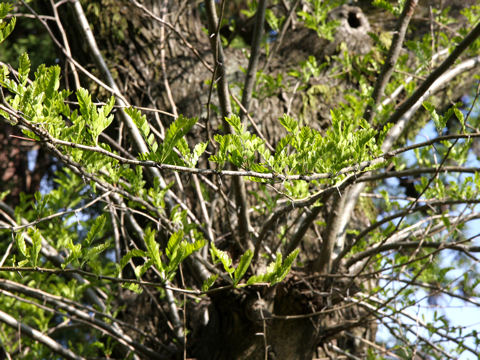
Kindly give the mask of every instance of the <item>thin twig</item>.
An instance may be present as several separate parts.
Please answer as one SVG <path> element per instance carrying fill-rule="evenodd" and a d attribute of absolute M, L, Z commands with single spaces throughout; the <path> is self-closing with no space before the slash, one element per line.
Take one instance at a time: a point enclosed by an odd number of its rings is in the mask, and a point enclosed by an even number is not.
<path fill-rule="evenodd" d="M 51 5 L 56 23 L 59 30 L 61 34 L 63 42 L 63 46 L 67 54 L 67 61 L 72 71 L 74 79 L 76 89 L 80 89 L 80 82 L 77 70 L 76 69 L 75 64 L 70 61 L 69 58 L 72 58 L 71 52 L 67 37 L 60 18 L 58 12 L 58 8 L 59 4 L 55 4 L 54 0 L 50 0 Z"/>
<path fill-rule="evenodd" d="M 432 86 L 454 63 L 459 57 L 480 35 L 480 21 L 455 48 L 450 54 L 426 79 L 408 99 L 403 102 L 387 121 L 387 123 L 395 123 L 413 107 Z"/>
<path fill-rule="evenodd" d="M 168 22 L 157 16 L 136 0 L 131 0 L 133 4 L 143 11 L 149 16 L 153 19 L 162 24 L 166 26 L 170 29 L 179 37 L 186 47 L 192 51 L 192 52 L 209 71 L 213 73 L 213 67 L 205 61 L 197 49 L 188 42 L 181 32 L 176 29 L 173 25 Z"/>
<path fill-rule="evenodd" d="M 398 21 L 391 45 L 383 66 L 379 75 L 377 78 L 372 95 L 373 101 L 373 106 L 368 105 L 363 116 L 369 123 L 373 119 L 376 108 L 380 103 L 381 99 L 384 95 L 384 91 L 391 77 L 398 59 L 403 43 L 408 25 L 416 7 L 418 0 L 407 0 Z"/>

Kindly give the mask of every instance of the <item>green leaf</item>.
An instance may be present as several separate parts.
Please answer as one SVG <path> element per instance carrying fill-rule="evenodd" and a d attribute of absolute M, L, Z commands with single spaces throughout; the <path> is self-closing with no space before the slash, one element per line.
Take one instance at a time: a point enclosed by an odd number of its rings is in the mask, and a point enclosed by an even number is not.
<path fill-rule="evenodd" d="M 135 249 L 131 250 L 124 255 L 120 261 L 120 270 L 124 270 L 123 269 L 133 257 L 147 257 L 148 255 L 147 253 L 139 249 Z"/>
<path fill-rule="evenodd" d="M 213 241 L 210 248 L 210 250 L 212 258 L 214 264 L 219 264 L 217 263 L 221 262 L 225 270 L 230 276 L 234 272 L 234 268 L 231 267 L 232 263 L 232 260 L 228 254 L 224 251 L 217 249 L 213 243 Z"/>
<path fill-rule="evenodd" d="M 5 198 L 10 192 L 10 190 L 5 190 L 7 191 L 0 192 L 0 201 L 3 201 Z"/>
<path fill-rule="evenodd" d="M 194 252 L 198 250 L 205 245 L 205 241 L 203 238 L 191 243 L 184 239 L 184 230 L 180 230 L 173 234 L 172 234 L 168 242 L 165 252 L 167 256 L 170 261 L 166 269 L 167 277 L 172 278 L 181 262 Z"/>
<path fill-rule="evenodd" d="M 202 239 L 197 240 L 193 243 L 186 243 L 185 248 L 184 256 L 182 260 L 193 253 L 193 252 L 197 251 L 202 248 L 206 244 L 206 240 L 202 238 Z"/>
<path fill-rule="evenodd" d="M 179 230 L 171 235 L 169 240 L 167 244 L 167 248 L 166 248 L 165 252 L 170 261 L 171 260 L 175 257 L 175 256 L 179 248 L 179 246 L 183 238 L 183 230 Z"/>
<path fill-rule="evenodd" d="M 107 104 L 102 107 L 98 110 L 98 116 L 95 117 L 95 122 L 91 124 L 94 135 L 95 139 L 110 125 L 113 120 L 113 115 L 109 115 L 115 103 L 114 97 L 112 96 Z M 97 112 L 95 106 L 91 111 Z"/>
<path fill-rule="evenodd" d="M 16 234 L 15 238 L 17 245 L 17 246 L 20 251 L 22 255 L 28 258 L 29 256 L 28 252 L 27 251 L 26 244 L 25 242 L 23 233 L 19 233 L 21 234 Z"/>
<path fill-rule="evenodd" d="M 173 277 L 178 267 L 182 261 L 186 256 L 186 242 L 182 240 L 184 235 L 182 230 L 181 230 L 173 234 L 172 234 L 167 245 L 166 254 L 170 261 L 166 270 L 169 277 Z"/>
<path fill-rule="evenodd" d="M 113 107 L 115 99 L 112 96 L 107 104 L 99 109 L 93 103 L 90 95 L 87 90 L 81 88 L 77 90 L 76 94 L 79 104 L 80 113 L 86 122 L 88 131 L 91 135 L 96 146 L 98 143 L 98 136 L 110 125 L 113 120 L 113 115 L 108 115 Z"/>
<path fill-rule="evenodd" d="M 98 216 L 89 231 L 85 239 L 85 246 L 89 246 L 92 242 L 95 237 L 99 234 L 101 234 L 106 222 L 106 216 L 107 215 L 103 214 L 99 216 Z"/>
<path fill-rule="evenodd" d="M 424 101 L 423 105 L 425 109 L 429 112 L 433 121 L 438 132 L 440 132 L 445 128 L 447 119 L 445 117 L 438 115 L 434 107 L 431 103 L 425 102 Z"/>
<path fill-rule="evenodd" d="M 200 157 L 205 151 L 207 147 L 208 143 L 209 142 L 201 142 L 197 144 L 196 144 L 194 148 L 193 152 L 191 155 L 187 156 L 187 161 L 189 166 L 191 167 L 195 167 Z"/>
<path fill-rule="evenodd" d="M 244 131 L 240 118 L 236 115 L 232 114 L 231 116 L 226 118 L 227 123 L 231 126 L 236 134 L 242 134 Z"/>
<path fill-rule="evenodd" d="M 45 95 L 47 99 L 54 98 L 55 98 L 54 94 L 58 91 L 60 83 L 60 74 L 61 70 L 59 66 L 55 65 L 55 66 L 48 67 L 46 74 L 46 78 L 45 80 L 47 81 L 45 91 Z"/>
<path fill-rule="evenodd" d="M 18 72 L 19 82 L 24 86 L 27 84 L 28 78 L 30 72 L 30 68 L 31 64 L 27 53 L 23 53 L 19 58 L 19 65 Z"/>
<path fill-rule="evenodd" d="M 164 266 L 161 260 L 161 252 L 159 248 L 159 244 L 155 241 L 155 231 L 154 231 L 149 228 L 147 228 L 145 232 L 145 236 L 144 240 L 146 245 L 148 255 L 155 265 L 159 271 L 163 273 L 164 271 Z"/>
<path fill-rule="evenodd" d="M 1 43 L 10 35 L 14 28 L 16 23 L 16 18 L 14 17 L 7 23 L 3 22 L 3 20 L 2 20 L 13 8 L 10 4 L 0 3 L 0 43 Z"/>
<path fill-rule="evenodd" d="M 123 282 L 122 287 L 136 293 L 137 294 L 141 294 L 143 291 L 139 284 L 133 283 L 124 283 Z"/>
<path fill-rule="evenodd" d="M 154 260 L 150 259 L 149 260 L 145 262 L 145 263 L 134 268 L 134 272 L 138 280 L 139 279 L 140 279 L 153 264 L 154 266 Z"/>
<path fill-rule="evenodd" d="M 211 288 L 217 279 L 219 275 L 217 274 L 213 274 L 215 275 L 211 275 L 208 279 L 206 279 L 202 285 L 202 291 L 206 292 L 207 291 Z"/>
<path fill-rule="evenodd" d="M 159 162 L 163 163 L 167 161 L 170 163 L 174 162 L 173 159 L 177 157 L 171 158 L 172 152 L 174 148 L 183 138 L 197 122 L 197 118 L 187 118 L 181 115 L 171 124 L 166 132 L 164 141 L 161 147 Z"/>
<path fill-rule="evenodd" d="M 13 10 L 13 5 L 7 3 L 1 2 L 0 5 L 0 20 L 4 19 L 8 14 L 10 12 Z"/>
<path fill-rule="evenodd" d="M 89 92 L 85 89 L 84 88 L 80 88 L 76 90 L 76 95 L 79 105 L 80 113 L 85 116 L 87 116 L 90 114 L 92 106 L 93 106 Z"/>
<path fill-rule="evenodd" d="M 299 249 L 296 249 L 293 251 L 287 256 L 280 269 L 276 272 L 275 277 L 271 282 L 271 286 L 277 283 L 282 281 L 290 271 L 291 267 L 299 252 Z"/>
<path fill-rule="evenodd" d="M 269 264 L 265 274 L 251 276 L 247 281 L 247 285 L 251 285 L 255 283 L 264 282 L 269 282 L 272 286 L 282 281 L 286 276 L 289 272 L 294 261 L 298 255 L 300 249 L 294 249 L 285 259 L 282 263 L 282 257 L 281 253 L 277 253 L 275 261 Z"/>
<path fill-rule="evenodd" d="M 249 285 L 251 285 L 259 283 L 265 282 L 265 275 L 251 275 L 246 284 Z"/>
<path fill-rule="evenodd" d="M 21 267 L 22 267 L 30 262 L 28 261 L 30 260 L 26 259 L 24 260 L 23 260 L 19 262 L 18 261 L 18 266 Z"/>
<path fill-rule="evenodd" d="M 150 128 L 145 115 L 141 115 L 143 114 L 137 109 L 132 107 L 128 108 L 126 108 L 125 111 L 132 119 L 141 132 L 145 140 L 146 138 L 147 140 L 149 133 L 150 135 Z"/>
<path fill-rule="evenodd" d="M 234 286 L 236 286 L 240 281 L 247 271 L 253 257 L 253 252 L 249 249 L 241 256 L 240 261 L 235 270 L 234 275 Z"/>
<path fill-rule="evenodd" d="M 111 243 L 110 242 L 106 242 L 93 247 L 86 248 L 86 250 L 82 257 L 82 264 L 81 264 L 83 267 L 83 264 L 88 263 L 92 266 L 91 262 L 97 258 L 99 254 L 110 248 Z"/>
<path fill-rule="evenodd" d="M 465 132 L 465 121 L 463 112 L 459 110 L 455 105 L 453 108 L 453 110 L 462 127 L 462 132 Z"/>
<path fill-rule="evenodd" d="M 41 250 L 41 236 L 38 230 L 34 228 L 32 235 L 31 234 L 32 241 L 32 245 L 30 251 L 30 259 L 33 267 L 36 267 L 38 262 L 38 257 Z"/>
<path fill-rule="evenodd" d="M 62 265 L 62 268 L 64 268 L 69 264 L 73 262 L 78 265 L 78 259 L 81 257 L 82 253 L 82 248 L 81 244 L 74 244 L 72 238 L 69 238 L 68 240 L 67 247 L 68 251 L 69 249 L 69 254 Z"/>
<path fill-rule="evenodd" d="M 115 100 L 114 96 L 111 96 L 108 103 L 101 108 L 102 113 L 103 111 L 104 116 L 107 116 L 112 110 L 115 104 Z"/>

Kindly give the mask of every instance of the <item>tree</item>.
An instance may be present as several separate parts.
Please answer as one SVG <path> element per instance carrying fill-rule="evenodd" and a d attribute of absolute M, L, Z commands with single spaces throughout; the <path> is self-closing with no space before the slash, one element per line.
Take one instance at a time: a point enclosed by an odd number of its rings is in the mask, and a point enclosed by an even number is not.
<path fill-rule="evenodd" d="M 339 0 L 162 2 L 130 0 L 56 1 L 4 2 L 0 7 L 2 52 L 0 121 L 10 135 L 2 137 L 0 157 L 5 174 L 0 203 L 0 321 L 3 358 L 225 359 L 400 358 L 443 359 L 479 355 L 477 330 L 458 324 L 447 314 L 435 311 L 434 304 L 452 298 L 478 309 L 478 234 L 469 222 L 479 218 L 476 208 L 480 179 L 474 163 L 479 135 L 478 94 L 479 8 L 474 1 L 432 1 L 430 7 L 415 0 L 361 2 L 356 7 Z M 15 18 L 26 20 L 20 24 L 50 34 L 48 58 L 32 50 L 16 55 Z M 425 318 L 413 311 L 428 302 L 430 314 Z M 415 136 L 433 124 L 425 142 Z M 55 50 L 58 65 L 46 66 Z M 26 44 L 38 46 L 38 39 L 29 39 Z"/>

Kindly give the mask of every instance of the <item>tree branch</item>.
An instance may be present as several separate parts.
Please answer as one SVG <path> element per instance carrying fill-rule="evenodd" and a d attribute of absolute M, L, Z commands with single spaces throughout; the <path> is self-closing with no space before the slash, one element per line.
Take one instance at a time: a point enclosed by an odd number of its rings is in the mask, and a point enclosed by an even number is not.
<path fill-rule="evenodd" d="M 420 228 L 424 223 L 429 222 L 436 219 L 439 220 L 443 219 L 445 216 L 451 219 L 450 221 L 456 223 L 463 223 L 480 218 L 480 213 L 473 213 L 465 216 L 443 215 L 437 215 L 431 216 L 408 227 L 390 236 L 387 240 L 373 246 L 364 251 L 358 253 L 354 255 L 346 261 L 346 266 L 350 267 L 368 257 L 369 258 L 378 253 L 383 245 L 388 250 L 389 246 L 403 241 L 409 238 L 432 236 L 446 229 L 446 225 L 442 223 L 435 225 L 425 234 L 426 230 L 424 228 Z M 472 252 L 477 252 L 478 247 L 472 247 Z M 443 243 L 443 247 L 448 247 L 448 243 Z M 422 246 L 427 246 L 428 243 L 424 242 Z M 456 248 L 456 250 L 460 250 L 462 248 Z"/>
<path fill-rule="evenodd" d="M 206 8 L 211 47 L 215 58 L 215 74 L 218 70 L 218 77 L 217 88 L 224 125 L 226 128 L 230 128 L 230 132 L 233 132 L 228 123 L 224 120 L 232 114 L 231 104 L 229 94 L 228 82 L 226 77 L 224 52 L 220 40 L 219 28 L 220 24 L 216 11 L 214 0 L 206 0 Z M 239 235 L 242 244 L 253 250 L 254 246 L 250 236 L 250 221 L 248 213 L 248 204 L 244 180 L 240 178 L 232 178 L 237 208 L 237 214 L 239 221 Z M 222 9 L 223 7 L 226 0 L 222 0 Z"/>
<path fill-rule="evenodd" d="M 256 80 L 257 70 L 261 47 L 261 43 L 264 27 L 266 6 L 267 0 L 259 0 L 257 7 L 257 12 L 256 12 L 254 28 L 253 39 L 251 46 L 249 62 L 247 72 L 245 76 L 245 83 L 243 89 L 242 98 L 241 102 L 247 113 L 249 112 L 251 96 Z M 244 114 L 242 111 L 240 117 L 243 123 Z"/>
<path fill-rule="evenodd" d="M 8 280 L 0 279 L 0 289 L 22 294 L 41 301 L 53 307 L 47 311 L 57 312 L 61 309 L 68 313 L 68 317 L 73 321 L 81 321 L 92 325 L 116 340 L 128 349 L 139 353 L 154 359 L 162 359 L 163 357 L 152 349 L 135 341 L 129 336 L 119 332 L 118 327 L 119 321 L 108 315 L 101 313 L 70 300 L 57 296 Z M 99 316 L 106 317 L 116 324 L 112 325 L 91 316 L 92 311 Z M 130 325 L 133 330 L 140 331 L 134 327 Z M 20 298 L 21 302 L 26 299 Z M 147 335 L 142 333 L 142 336 L 149 336 Z M 37 307 L 39 304 L 33 303 Z M 128 326 L 130 324 L 123 324 Z M 85 308 L 82 310 L 79 308 Z"/>
<path fill-rule="evenodd" d="M 373 102 L 373 108 L 369 104 L 364 112 L 364 117 L 370 124 L 373 118 L 377 107 L 380 103 L 383 96 L 385 88 L 389 81 L 396 65 L 403 43 L 408 25 L 416 7 L 418 0 L 408 0 L 405 4 L 402 12 L 398 21 L 391 45 L 380 73 L 375 83 L 375 86 L 372 94 Z"/>
<path fill-rule="evenodd" d="M 393 123 L 395 124 L 415 106 L 427 92 L 433 87 L 434 83 L 438 82 L 442 76 L 454 63 L 459 57 L 480 35 L 480 21 L 460 43 L 455 48 L 450 54 L 426 79 L 408 99 L 403 102 L 387 121 L 387 123 Z"/>

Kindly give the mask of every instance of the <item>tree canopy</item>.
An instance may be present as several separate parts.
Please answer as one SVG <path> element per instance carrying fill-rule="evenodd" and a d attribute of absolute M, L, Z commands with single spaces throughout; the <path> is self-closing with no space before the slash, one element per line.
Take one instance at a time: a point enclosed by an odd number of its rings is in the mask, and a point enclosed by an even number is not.
<path fill-rule="evenodd" d="M 362 1 L 276 0 L 269 1 L 33 0 L 0 2 L 0 359 L 471 359 L 480 357 L 479 325 L 465 320 L 479 315 L 479 233 L 480 79 L 480 7 L 475 1 L 435 0 Z"/>

